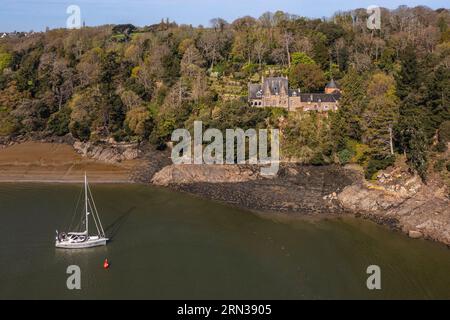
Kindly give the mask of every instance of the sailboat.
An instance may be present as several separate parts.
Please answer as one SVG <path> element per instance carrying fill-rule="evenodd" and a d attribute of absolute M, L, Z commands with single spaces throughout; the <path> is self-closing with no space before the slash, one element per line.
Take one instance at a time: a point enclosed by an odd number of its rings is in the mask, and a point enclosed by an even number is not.
<path fill-rule="evenodd" d="M 105 235 L 105 233 L 99 217 L 98 213 L 87 179 L 86 173 L 85 172 L 84 183 L 84 223 L 83 223 L 85 230 L 81 232 L 71 232 L 65 233 L 56 231 L 56 240 L 55 245 L 57 248 L 72 249 L 78 249 L 89 248 L 99 246 L 104 246 L 108 240 Z M 89 235 L 89 216 L 92 216 L 96 229 L 98 235 Z"/>

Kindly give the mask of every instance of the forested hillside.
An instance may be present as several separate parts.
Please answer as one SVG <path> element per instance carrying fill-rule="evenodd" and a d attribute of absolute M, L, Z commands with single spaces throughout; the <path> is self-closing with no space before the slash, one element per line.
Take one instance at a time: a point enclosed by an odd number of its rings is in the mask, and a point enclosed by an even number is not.
<path fill-rule="evenodd" d="M 245 128 L 273 127 L 282 129 L 282 156 L 313 164 L 357 162 L 365 168 L 367 177 L 393 163 L 397 155 L 405 155 L 411 168 L 425 178 L 430 158 L 439 157 L 446 149 L 450 136 L 449 96 L 450 92 L 450 14 L 448 9 L 431 10 L 425 7 L 401 7 L 392 11 L 382 10 L 381 30 L 368 30 L 366 9 L 338 13 L 328 19 L 310 19 L 281 12 L 267 13 L 258 18 L 246 16 L 229 23 L 219 18 L 211 20 L 211 26 L 195 27 L 164 21 L 155 25 L 140 27 L 126 25 L 87 27 L 77 30 L 61 29 L 27 35 L 14 35 L 0 39 L 0 137 L 31 136 L 63 136 L 70 133 L 75 139 L 94 142 L 112 138 L 118 141 L 147 141 L 162 149 L 175 128 L 192 127 L 194 120 L 202 120 L 205 126 L 222 129 L 238 127 Z M 259 82 L 262 75 L 288 75 L 292 86 L 299 87 L 305 92 L 320 92 L 330 78 L 334 78 L 342 90 L 341 109 L 327 117 L 313 112 L 288 113 L 274 108 L 258 109 L 247 106 L 247 82 Z"/>

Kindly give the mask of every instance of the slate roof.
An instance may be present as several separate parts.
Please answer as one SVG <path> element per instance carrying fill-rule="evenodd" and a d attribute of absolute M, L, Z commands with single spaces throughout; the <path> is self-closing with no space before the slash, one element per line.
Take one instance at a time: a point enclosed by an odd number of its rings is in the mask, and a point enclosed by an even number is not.
<path fill-rule="evenodd" d="M 262 88 L 261 84 L 249 84 L 248 88 L 249 94 L 249 99 L 259 99 L 262 97 L 257 95 L 259 91 L 262 95 Z"/>
<path fill-rule="evenodd" d="M 331 79 L 331 80 L 326 86 L 326 88 L 334 89 L 338 89 L 338 87 L 334 80 L 335 79 Z"/>
<path fill-rule="evenodd" d="M 315 93 L 303 93 L 305 94 L 300 94 L 300 98 L 302 102 L 309 102 L 313 103 L 324 102 L 335 102 L 340 99 L 338 98 L 341 97 L 337 94 L 333 94 Z"/>
<path fill-rule="evenodd" d="M 265 93 L 270 92 L 271 95 L 275 95 L 283 93 L 288 94 L 288 87 L 289 89 L 288 79 L 287 79 L 283 77 L 270 77 L 264 79 L 263 88 L 263 92 Z"/>

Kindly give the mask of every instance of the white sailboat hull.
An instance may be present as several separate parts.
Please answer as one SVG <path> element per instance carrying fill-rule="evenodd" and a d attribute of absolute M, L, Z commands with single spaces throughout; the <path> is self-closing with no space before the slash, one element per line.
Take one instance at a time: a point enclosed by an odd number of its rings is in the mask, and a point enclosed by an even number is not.
<path fill-rule="evenodd" d="M 55 245 L 57 248 L 70 249 L 81 249 L 107 245 L 106 244 L 108 240 L 109 239 L 95 236 L 94 237 L 90 237 L 86 240 L 82 242 L 79 242 L 70 240 L 56 241 Z"/>

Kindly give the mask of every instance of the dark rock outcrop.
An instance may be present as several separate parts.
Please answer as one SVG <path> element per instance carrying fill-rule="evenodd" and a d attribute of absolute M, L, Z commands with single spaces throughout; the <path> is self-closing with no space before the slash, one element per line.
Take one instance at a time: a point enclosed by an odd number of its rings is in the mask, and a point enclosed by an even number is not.
<path fill-rule="evenodd" d="M 350 172 L 337 166 L 318 167 L 293 164 L 283 164 L 277 176 L 272 178 L 261 177 L 258 166 L 235 165 L 231 166 L 172 166 L 164 168 L 153 177 L 152 182 L 157 185 L 168 186 L 173 189 L 199 195 L 211 199 L 254 210 L 303 214 L 317 214 L 344 213 L 333 196 L 354 181 Z"/>

